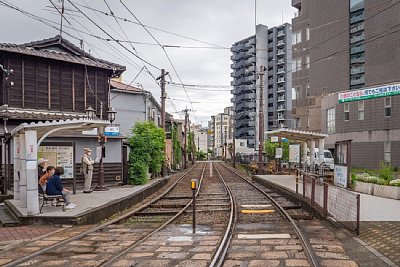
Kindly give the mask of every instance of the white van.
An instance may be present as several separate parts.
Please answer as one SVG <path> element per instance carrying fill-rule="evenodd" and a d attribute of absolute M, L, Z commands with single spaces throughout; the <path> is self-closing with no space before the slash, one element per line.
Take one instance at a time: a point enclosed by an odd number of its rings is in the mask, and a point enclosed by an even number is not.
<path fill-rule="evenodd" d="M 334 159 L 331 152 L 328 150 L 324 150 L 324 163 L 328 166 L 330 170 L 334 170 Z M 319 149 L 317 148 L 315 148 L 315 156 L 314 154 L 315 160 L 315 167 L 318 168 L 319 161 L 319 157 L 318 152 L 319 154 Z M 310 156 L 308 156 L 307 159 L 307 164 L 310 165 Z"/>

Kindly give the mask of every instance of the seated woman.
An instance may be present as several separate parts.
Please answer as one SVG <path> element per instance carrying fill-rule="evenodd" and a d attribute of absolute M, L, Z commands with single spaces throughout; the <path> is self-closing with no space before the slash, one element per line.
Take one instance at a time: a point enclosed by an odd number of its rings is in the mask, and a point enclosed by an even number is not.
<path fill-rule="evenodd" d="M 62 167 L 57 167 L 53 176 L 49 179 L 46 187 L 46 191 L 47 195 L 62 195 L 65 203 L 65 208 L 67 209 L 71 209 L 76 207 L 76 205 L 71 203 L 69 200 L 69 190 L 65 189 L 61 184 L 61 181 L 60 176 L 64 174 L 64 168 Z"/>
<path fill-rule="evenodd" d="M 39 181 L 39 185 L 38 189 L 40 194 L 44 194 L 46 191 L 46 185 L 48 180 L 54 175 L 55 171 L 55 167 L 53 166 L 49 166 L 46 168 L 46 172 L 40 177 Z"/>

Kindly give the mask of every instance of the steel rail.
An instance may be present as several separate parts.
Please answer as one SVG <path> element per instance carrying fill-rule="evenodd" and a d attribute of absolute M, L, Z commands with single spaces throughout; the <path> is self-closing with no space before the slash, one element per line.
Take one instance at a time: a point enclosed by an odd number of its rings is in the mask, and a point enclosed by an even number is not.
<path fill-rule="evenodd" d="M 83 232 L 77 235 L 45 248 L 23 257 L 4 265 L 6 267 L 13 267 L 32 259 L 33 258 L 55 249 L 59 248 L 66 244 L 70 243 L 95 232 L 103 229 L 111 225 L 119 222 L 129 217 L 151 205 L 166 195 L 174 189 L 188 174 L 194 170 L 195 165 L 188 170 L 176 181 L 170 186 L 159 196 L 145 203 L 139 207 L 104 224 L 99 225 L 93 228 Z M 204 166 L 203 170 L 206 168 Z"/>
<path fill-rule="evenodd" d="M 136 242 L 114 256 L 110 259 L 98 266 L 102 267 L 106 266 L 110 266 L 114 263 L 120 258 L 124 256 L 128 253 L 132 251 L 132 249 L 133 249 L 161 230 L 167 226 L 183 214 L 191 205 L 193 201 L 193 199 L 175 215 L 166 222 L 148 234 L 137 241 Z M 205 163 L 204 165 L 198 187 L 195 196 L 196 196 L 196 198 L 199 193 L 204 175 L 205 170 L 207 165 Z"/>
<path fill-rule="evenodd" d="M 236 208 L 236 202 L 230 189 L 224 180 L 218 169 L 214 166 L 213 166 L 222 182 L 229 195 L 230 201 L 230 205 L 231 211 L 229 221 L 223 238 L 220 243 L 219 247 L 214 255 L 212 260 L 209 266 L 212 267 L 218 267 L 222 266 L 228 250 L 233 234 L 233 230 L 236 224 L 237 219 Z"/>
<path fill-rule="evenodd" d="M 260 188 L 254 184 L 237 172 L 237 171 L 227 167 L 225 164 L 221 164 L 224 168 L 233 173 L 237 176 L 239 177 L 252 186 L 267 197 L 278 209 L 287 219 L 292 225 L 301 241 L 302 245 L 303 248 L 307 257 L 307 258 L 313 267 L 319 267 L 320 265 L 312 248 L 310 244 L 306 239 L 304 235 L 300 229 L 295 222 L 282 206 L 274 199 Z"/>

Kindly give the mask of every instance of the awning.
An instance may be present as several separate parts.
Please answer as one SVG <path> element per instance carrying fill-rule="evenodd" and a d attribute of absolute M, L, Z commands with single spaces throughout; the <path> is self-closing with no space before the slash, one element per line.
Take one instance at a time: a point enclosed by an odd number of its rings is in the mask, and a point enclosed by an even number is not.
<path fill-rule="evenodd" d="M 268 135 L 268 137 L 275 136 L 292 140 L 303 141 L 303 142 L 310 141 L 317 139 L 323 139 L 327 137 L 328 135 L 320 133 L 315 132 L 303 131 L 292 129 L 280 129 L 278 130 L 268 131 L 264 133 Z"/>
<path fill-rule="evenodd" d="M 25 123 L 21 124 L 12 130 L 11 133 L 12 136 L 19 136 L 19 134 L 22 134 L 29 130 L 36 131 L 39 143 L 45 138 L 52 135 L 54 133 L 60 133 L 63 135 L 82 135 L 82 131 L 87 131 L 91 130 L 95 128 L 102 128 L 107 126 L 111 123 L 107 120 L 91 119 L 81 118 L 83 119 L 66 120 L 50 121 L 33 123 Z"/>

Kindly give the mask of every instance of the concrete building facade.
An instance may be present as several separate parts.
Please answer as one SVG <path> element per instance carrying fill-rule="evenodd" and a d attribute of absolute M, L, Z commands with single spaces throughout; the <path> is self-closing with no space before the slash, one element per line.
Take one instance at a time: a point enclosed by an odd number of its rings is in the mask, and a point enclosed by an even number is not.
<path fill-rule="evenodd" d="M 333 149 L 336 142 L 351 140 L 351 161 L 353 167 L 378 168 L 381 162 L 391 163 L 395 167 L 399 167 L 400 137 L 400 96 L 396 91 L 400 82 L 400 49 L 399 45 L 400 33 L 396 28 L 399 22 L 398 17 L 400 13 L 400 1 L 383 0 L 378 2 L 370 0 L 342 0 L 321 2 L 309 0 L 293 0 L 292 5 L 298 9 L 298 17 L 293 19 L 293 35 L 300 34 L 301 38 L 293 44 L 293 61 L 300 60 L 299 69 L 293 73 L 293 87 L 299 96 L 293 103 L 292 115 L 296 121 L 296 127 L 304 130 L 319 131 L 329 134 L 324 148 Z"/>
<path fill-rule="evenodd" d="M 233 97 L 231 100 L 234 105 L 236 134 L 236 138 L 241 139 L 247 139 L 249 147 L 257 149 L 258 139 L 258 115 L 260 92 L 258 75 L 260 71 L 260 66 L 264 67 L 263 92 L 264 110 L 264 130 L 290 125 L 292 84 L 291 77 L 291 45 L 292 41 L 291 30 L 291 25 L 287 23 L 276 27 L 270 28 L 264 25 L 257 25 L 256 30 L 256 34 L 233 44 L 231 50 L 233 54 L 231 58 L 233 62 L 231 66 L 233 71 L 231 74 L 233 80 L 231 84 L 234 88 L 232 91 Z"/>

